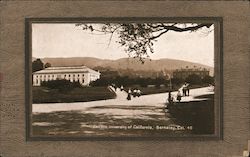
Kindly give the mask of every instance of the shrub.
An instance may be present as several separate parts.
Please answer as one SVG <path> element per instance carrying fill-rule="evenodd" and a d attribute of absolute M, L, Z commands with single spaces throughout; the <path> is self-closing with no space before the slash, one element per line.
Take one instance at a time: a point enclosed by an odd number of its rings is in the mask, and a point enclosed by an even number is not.
<path fill-rule="evenodd" d="M 202 81 L 203 83 L 208 84 L 214 84 L 214 78 L 208 75 L 206 76 L 202 79 Z"/>
<path fill-rule="evenodd" d="M 189 75 L 186 79 L 186 83 L 187 82 L 191 84 L 198 85 L 202 84 L 202 80 L 200 76 L 195 74 L 193 74 Z"/>
<path fill-rule="evenodd" d="M 61 80 L 54 80 L 43 82 L 42 81 L 41 86 L 46 87 L 52 89 L 57 89 L 62 92 L 70 91 L 71 90 L 75 88 L 79 88 L 82 87 L 80 83 L 78 82 L 71 82 L 68 80 L 63 79 Z"/>

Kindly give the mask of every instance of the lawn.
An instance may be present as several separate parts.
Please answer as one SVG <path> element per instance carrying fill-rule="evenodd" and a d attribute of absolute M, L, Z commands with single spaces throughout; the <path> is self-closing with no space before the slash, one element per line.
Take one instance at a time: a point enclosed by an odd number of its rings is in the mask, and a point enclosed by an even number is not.
<path fill-rule="evenodd" d="M 60 92 L 56 89 L 51 89 L 44 87 L 33 87 L 33 103 L 58 103 L 63 102 L 67 103 L 72 102 L 83 102 L 90 101 L 101 100 L 112 99 L 116 97 L 116 94 L 108 89 L 107 87 L 89 87 L 75 88 L 71 90 L 63 92 Z"/>
<path fill-rule="evenodd" d="M 188 126 L 186 125 L 193 126 L 193 133 L 196 134 L 213 134 L 214 132 L 214 104 L 214 94 L 209 94 L 211 95 L 203 95 L 195 98 L 207 98 L 207 100 L 198 101 L 182 102 L 176 102 L 171 105 L 168 105 L 168 108 L 169 112 L 172 116 L 176 124 L 181 125 Z"/>

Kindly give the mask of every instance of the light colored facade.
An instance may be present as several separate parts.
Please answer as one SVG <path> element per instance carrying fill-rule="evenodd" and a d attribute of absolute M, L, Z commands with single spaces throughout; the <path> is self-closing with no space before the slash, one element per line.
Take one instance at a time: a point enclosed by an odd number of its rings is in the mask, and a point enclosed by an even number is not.
<path fill-rule="evenodd" d="M 49 67 L 39 71 L 34 72 L 33 75 L 33 86 L 41 86 L 41 84 L 43 81 L 47 81 L 60 79 L 64 79 L 68 80 L 72 82 L 78 82 L 84 86 L 88 86 L 90 83 L 91 82 L 96 80 L 100 78 L 100 73 L 85 66 L 73 66 L 71 67 Z"/>

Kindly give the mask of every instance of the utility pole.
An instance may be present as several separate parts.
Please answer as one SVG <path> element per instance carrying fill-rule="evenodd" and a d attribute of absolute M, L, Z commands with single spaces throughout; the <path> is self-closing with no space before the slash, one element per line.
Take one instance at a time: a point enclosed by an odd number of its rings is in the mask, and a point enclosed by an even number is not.
<path fill-rule="evenodd" d="M 167 75 L 169 79 L 169 86 L 171 92 L 172 90 L 172 85 L 171 78 L 171 74 L 167 74 Z"/>

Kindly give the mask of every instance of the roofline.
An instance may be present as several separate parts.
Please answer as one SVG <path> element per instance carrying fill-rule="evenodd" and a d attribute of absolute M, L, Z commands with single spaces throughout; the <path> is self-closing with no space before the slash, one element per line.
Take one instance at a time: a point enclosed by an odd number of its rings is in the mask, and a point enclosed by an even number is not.
<path fill-rule="evenodd" d="M 92 72 L 97 74 L 101 74 L 100 73 L 99 71 L 96 71 L 87 67 L 88 66 L 68 66 L 68 68 L 64 66 L 58 66 L 57 68 L 56 66 L 55 69 L 48 69 L 51 68 L 55 68 L 54 67 L 50 67 L 31 73 L 34 74 L 57 74 L 72 73 L 85 73 Z M 74 69 L 74 67 L 76 71 L 66 71 L 64 72 L 59 70 L 65 70 Z M 54 70 L 57 70 L 57 72 L 54 72 Z M 43 72 L 46 70 L 47 70 L 47 72 Z M 85 69 L 81 69 L 81 67 L 83 68 Z M 79 70 L 80 69 L 82 70 Z"/>

